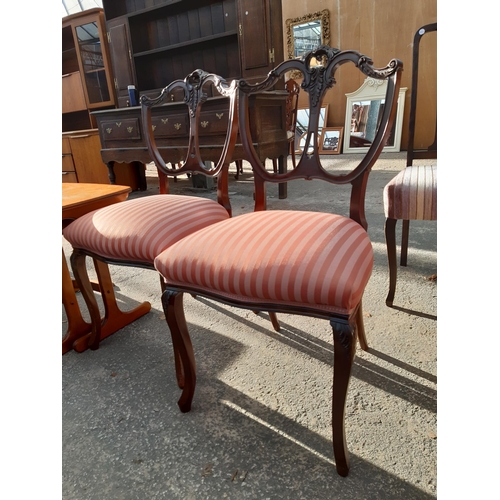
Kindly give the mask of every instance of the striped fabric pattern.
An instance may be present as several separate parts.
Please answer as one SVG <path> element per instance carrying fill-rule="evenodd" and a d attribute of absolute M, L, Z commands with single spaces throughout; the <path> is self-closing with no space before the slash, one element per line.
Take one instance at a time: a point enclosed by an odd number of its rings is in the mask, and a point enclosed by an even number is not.
<path fill-rule="evenodd" d="M 411 166 L 405 168 L 385 186 L 383 194 L 384 204 L 384 210 L 386 218 L 409 220 L 437 220 L 437 166 Z"/>
<path fill-rule="evenodd" d="M 191 233 L 229 218 L 227 211 L 214 200 L 191 196 L 160 194 L 129 200 L 91 212 L 75 220 L 63 230 L 63 235 L 73 247 L 89 251 L 105 258 L 143 263 L 152 265 L 155 257 L 168 247 Z"/>
<path fill-rule="evenodd" d="M 360 301 L 373 268 L 373 251 L 368 235 L 362 227 L 351 219 L 337 215 L 322 213 L 272 210 L 250 213 L 232 218 L 188 236 L 160 254 L 155 260 L 155 267 L 164 277 L 168 285 L 190 284 L 199 291 L 213 292 L 224 297 L 252 303 L 268 303 L 305 306 L 327 311 L 350 313 Z"/>

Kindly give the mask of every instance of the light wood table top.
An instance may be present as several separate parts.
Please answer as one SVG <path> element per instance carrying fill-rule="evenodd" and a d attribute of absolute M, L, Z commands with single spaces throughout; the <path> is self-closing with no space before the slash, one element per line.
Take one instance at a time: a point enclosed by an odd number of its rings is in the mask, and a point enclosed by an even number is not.
<path fill-rule="evenodd" d="M 119 202 L 126 200 L 131 190 L 129 186 L 83 183 L 62 183 L 62 219 L 75 219 L 91 211 Z"/>

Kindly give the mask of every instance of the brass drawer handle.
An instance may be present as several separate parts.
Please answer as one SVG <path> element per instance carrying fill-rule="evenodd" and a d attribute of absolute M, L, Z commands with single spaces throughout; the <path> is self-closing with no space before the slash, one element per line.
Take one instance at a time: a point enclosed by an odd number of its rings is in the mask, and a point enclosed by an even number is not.
<path fill-rule="evenodd" d="M 162 118 L 161 120 L 163 124 L 166 124 L 168 122 L 168 118 L 164 119 Z"/>
<path fill-rule="evenodd" d="M 133 130 L 133 127 L 127 127 L 127 130 L 130 134 Z"/>
<path fill-rule="evenodd" d="M 174 124 L 175 129 L 178 130 L 181 128 L 181 124 L 179 123 L 175 123 L 177 124 Z"/>
<path fill-rule="evenodd" d="M 216 115 L 219 120 L 222 119 L 223 115 L 223 113 L 216 113 Z"/>
<path fill-rule="evenodd" d="M 209 122 L 207 121 L 203 121 L 202 123 L 201 121 L 201 125 L 204 129 L 205 128 L 208 126 Z"/>
<path fill-rule="evenodd" d="M 106 131 L 109 135 L 112 131 L 112 128 L 107 128 Z"/>

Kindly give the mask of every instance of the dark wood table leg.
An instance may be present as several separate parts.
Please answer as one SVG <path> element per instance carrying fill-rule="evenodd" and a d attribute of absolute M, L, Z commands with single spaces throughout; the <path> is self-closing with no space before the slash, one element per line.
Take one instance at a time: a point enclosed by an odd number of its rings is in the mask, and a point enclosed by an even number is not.
<path fill-rule="evenodd" d="M 135 161 L 137 162 L 133 162 L 136 170 L 136 173 L 138 181 L 138 189 L 142 191 L 146 191 L 147 189 L 146 168 L 145 164 Z"/>
<path fill-rule="evenodd" d="M 281 155 L 278 159 L 278 170 L 280 174 L 284 174 L 287 170 L 287 166 L 286 162 L 287 158 L 285 156 Z M 286 182 L 284 183 L 279 183 L 278 185 L 279 199 L 286 199 L 287 197 L 287 184 Z"/>
<path fill-rule="evenodd" d="M 111 161 L 107 163 L 108 171 L 108 175 L 110 182 L 111 185 L 115 185 L 116 181 L 116 178 L 114 170 L 114 161 Z"/>

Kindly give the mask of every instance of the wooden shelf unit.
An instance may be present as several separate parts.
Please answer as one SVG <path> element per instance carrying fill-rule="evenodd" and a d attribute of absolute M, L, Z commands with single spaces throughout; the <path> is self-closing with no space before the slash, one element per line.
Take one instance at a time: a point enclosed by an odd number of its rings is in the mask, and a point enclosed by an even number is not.
<path fill-rule="evenodd" d="M 103 0 L 110 52 L 119 108 L 128 106 L 128 85 L 135 85 L 141 94 L 153 95 L 173 80 L 183 78 L 192 71 L 199 68 L 209 72 L 215 72 L 227 79 L 244 78 L 251 80 L 262 79 L 277 64 L 283 60 L 283 42 L 281 0 L 156 0 L 153 6 L 153 0 Z"/>

